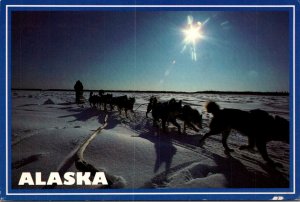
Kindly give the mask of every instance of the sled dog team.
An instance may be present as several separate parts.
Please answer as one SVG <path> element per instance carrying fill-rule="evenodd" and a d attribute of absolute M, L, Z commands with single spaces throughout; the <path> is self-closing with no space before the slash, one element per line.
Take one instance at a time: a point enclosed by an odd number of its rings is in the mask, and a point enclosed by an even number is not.
<path fill-rule="evenodd" d="M 203 145 L 206 138 L 215 135 L 222 134 L 222 143 L 226 153 L 234 151 L 228 147 L 227 139 L 232 129 L 233 129 L 248 137 L 248 145 L 242 145 L 239 149 L 252 149 L 256 146 L 259 152 L 265 161 L 272 165 L 276 165 L 268 155 L 266 145 L 269 141 L 281 141 L 289 144 L 289 121 L 279 116 L 274 117 L 265 111 L 258 109 L 247 111 L 236 109 L 221 109 L 217 103 L 210 101 L 205 106 L 207 112 L 213 115 L 209 125 L 209 132 L 204 135 L 199 142 L 199 146 Z M 176 101 L 174 98 L 167 102 L 158 102 L 156 97 L 151 97 L 147 108 L 146 117 L 152 109 L 153 125 L 157 125 L 158 120 L 160 119 L 162 123 L 162 127 L 165 132 L 166 128 L 166 122 L 170 122 L 178 128 L 178 132 L 180 133 L 180 126 L 176 121 L 176 119 L 180 119 L 184 121 L 184 132 L 186 129 L 186 125 L 197 131 L 202 128 L 202 116 L 196 109 L 192 109 L 188 104 L 181 107 L 181 101 Z"/>
<path fill-rule="evenodd" d="M 99 95 L 94 95 L 93 92 L 90 92 L 89 102 L 91 107 L 103 107 L 105 111 L 106 110 L 108 105 L 110 108 L 112 111 L 115 105 L 121 115 L 122 110 L 124 110 L 127 118 L 128 117 L 127 112 L 128 111 L 134 112 L 133 111 L 133 107 L 135 102 L 135 98 L 133 97 L 128 98 L 127 95 L 114 97 L 113 96 L 112 94 L 104 94 L 104 91 L 100 90 L 99 93 Z"/>
<path fill-rule="evenodd" d="M 239 149 L 252 149 L 256 146 L 263 159 L 268 163 L 272 165 L 277 165 L 268 155 L 266 145 L 269 141 L 281 141 L 289 144 L 289 121 L 279 116 L 271 116 L 268 112 L 258 109 L 248 111 L 226 108 L 222 110 L 217 103 L 210 101 L 205 106 L 207 112 L 213 115 L 209 125 L 209 132 L 204 135 L 199 142 L 199 146 L 203 145 L 206 138 L 215 135 L 221 134 L 223 147 L 225 148 L 225 152 L 234 151 L 228 147 L 227 139 L 232 129 L 235 130 L 248 137 L 248 145 L 242 145 Z M 176 120 L 179 119 L 184 122 L 184 133 L 187 126 L 198 132 L 202 127 L 202 116 L 197 109 L 193 109 L 190 105 L 186 105 L 182 106 L 182 101 L 176 101 L 173 97 L 171 100 L 164 102 L 159 102 L 156 97 L 152 96 L 147 107 L 146 118 L 152 110 L 153 126 L 158 126 L 158 122 L 161 121 L 162 128 L 165 133 L 167 123 L 171 123 L 177 127 L 179 133 L 181 133 L 181 127 Z M 106 95 L 99 96 L 101 101 L 93 102 L 93 95 L 90 96 L 90 100 L 91 105 L 102 104 L 106 110 L 107 103 L 113 108 L 113 105 L 117 106 L 120 112 L 124 109 L 127 117 L 127 110 L 133 111 L 134 98 L 127 98 L 127 96 L 113 97 L 111 93 Z"/>

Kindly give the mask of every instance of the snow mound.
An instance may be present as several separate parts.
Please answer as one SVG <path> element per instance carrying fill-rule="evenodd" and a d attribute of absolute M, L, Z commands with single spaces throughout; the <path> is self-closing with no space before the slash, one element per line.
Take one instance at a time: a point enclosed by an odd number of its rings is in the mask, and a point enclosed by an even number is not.
<path fill-rule="evenodd" d="M 167 179 L 167 187 L 173 187 L 200 188 L 223 188 L 227 186 L 229 184 L 226 179 L 226 176 L 222 173 L 214 172 L 216 171 L 215 167 L 216 167 L 215 163 L 213 161 L 209 160 L 209 162 L 197 162 L 185 167 L 169 176 Z"/>
<path fill-rule="evenodd" d="M 45 105 L 51 104 L 55 104 L 50 98 L 43 103 Z"/>
<path fill-rule="evenodd" d="M 126 181 L 123 177 L 119 176 L 115 176 L 115 178 L 111 186 L 110 187 L 110 188 L 117 189 L 126 187 L 127 182 Z"/>

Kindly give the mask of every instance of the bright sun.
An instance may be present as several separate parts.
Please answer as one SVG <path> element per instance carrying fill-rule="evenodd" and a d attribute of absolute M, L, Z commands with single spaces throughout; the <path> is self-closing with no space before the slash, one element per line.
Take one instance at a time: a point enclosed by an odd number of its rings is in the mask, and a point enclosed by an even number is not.
<path fill-rule="evenodd" d="M 204 36 L 202 32 L 202 23 L 200 22 L 195 23 L 193 22 L 193 18 L 192 16 L 188 16 L 187 19 L 187 24 L 186 28 L 182 30 L 184 37 L 183 43 L 184 43 L 183 51 L 182 52 L 187 48 L 190 48 L 191 58 L 193 61 L 197 61 L 197 55 L 196 46 L 198 41 L 202 38 L 204 38 Z"/>
<path fill-rule="evenodd" d="M 183 32 L 185 36 L 184 41 L 185 44 L 191 44 L 195 45 L 197 41 L 201 38 L 202 38 L 201 28 L 201 24 L 199 21 L 196 25 L 190 24 L 189 23 L 188 28 L 184 29 Z"/>

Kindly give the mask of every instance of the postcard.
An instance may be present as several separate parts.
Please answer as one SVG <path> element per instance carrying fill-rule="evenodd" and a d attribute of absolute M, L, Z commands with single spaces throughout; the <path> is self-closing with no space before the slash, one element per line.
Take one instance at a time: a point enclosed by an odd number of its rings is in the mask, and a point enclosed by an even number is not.
<path fill-rule="evenodd" d="M 153 1 L 145 2 L 95 1 L 7 1 L 1 0 L 1 7 L 1 127 L 0 156 L 1 160 L 0 187 L 1 199 L 10 200 L 196 200 L 299 200 L 298 163 L 299 123 L 299 64 L 297 51 L 299 47 L 299 1 L 234 1 L 230 3 L 226 1 Z"/>

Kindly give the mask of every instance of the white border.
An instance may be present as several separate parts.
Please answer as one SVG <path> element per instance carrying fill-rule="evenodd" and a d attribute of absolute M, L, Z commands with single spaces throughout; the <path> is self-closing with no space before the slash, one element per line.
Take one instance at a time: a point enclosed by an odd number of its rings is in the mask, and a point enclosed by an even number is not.
<path fill-rule="evenodd" d="M 295 71 L 295 9 L 295 5 L 6 5 L 6 70 L 6 195 L 21 195 L 25 196 L 34 195 L 55 195 L 59 196 L 64 195 L 72 195 L 70 196 L 79 195 L 143 195 L 210 195 L 218 195 L 225 194 L 223 195 L 234 194 L 295 194 L 296 186 L 296 177 L 295 173 L 296 169 L 295 136 L 296 132 L 295 127 L 295 106 L 296 108 L 295 99 L 295 78 L 296 80 Z M 244 8 L 242 7 L 251 8 L 259 7 L 266 8 L 293 8 L 293 63 L 293 127 L 293 169 L 294 173 L 293 184 L 293 192 L 139 192 L 117 193 L 118 192 L 98 193 L 50 193 L 9 193 L 8 190 L 8 7 L 20 7 L 45 8 L 49 7 L 64 8 L 127 8 L 144 8 L 142 7 L 151 8 L 204 8 Z"/>

